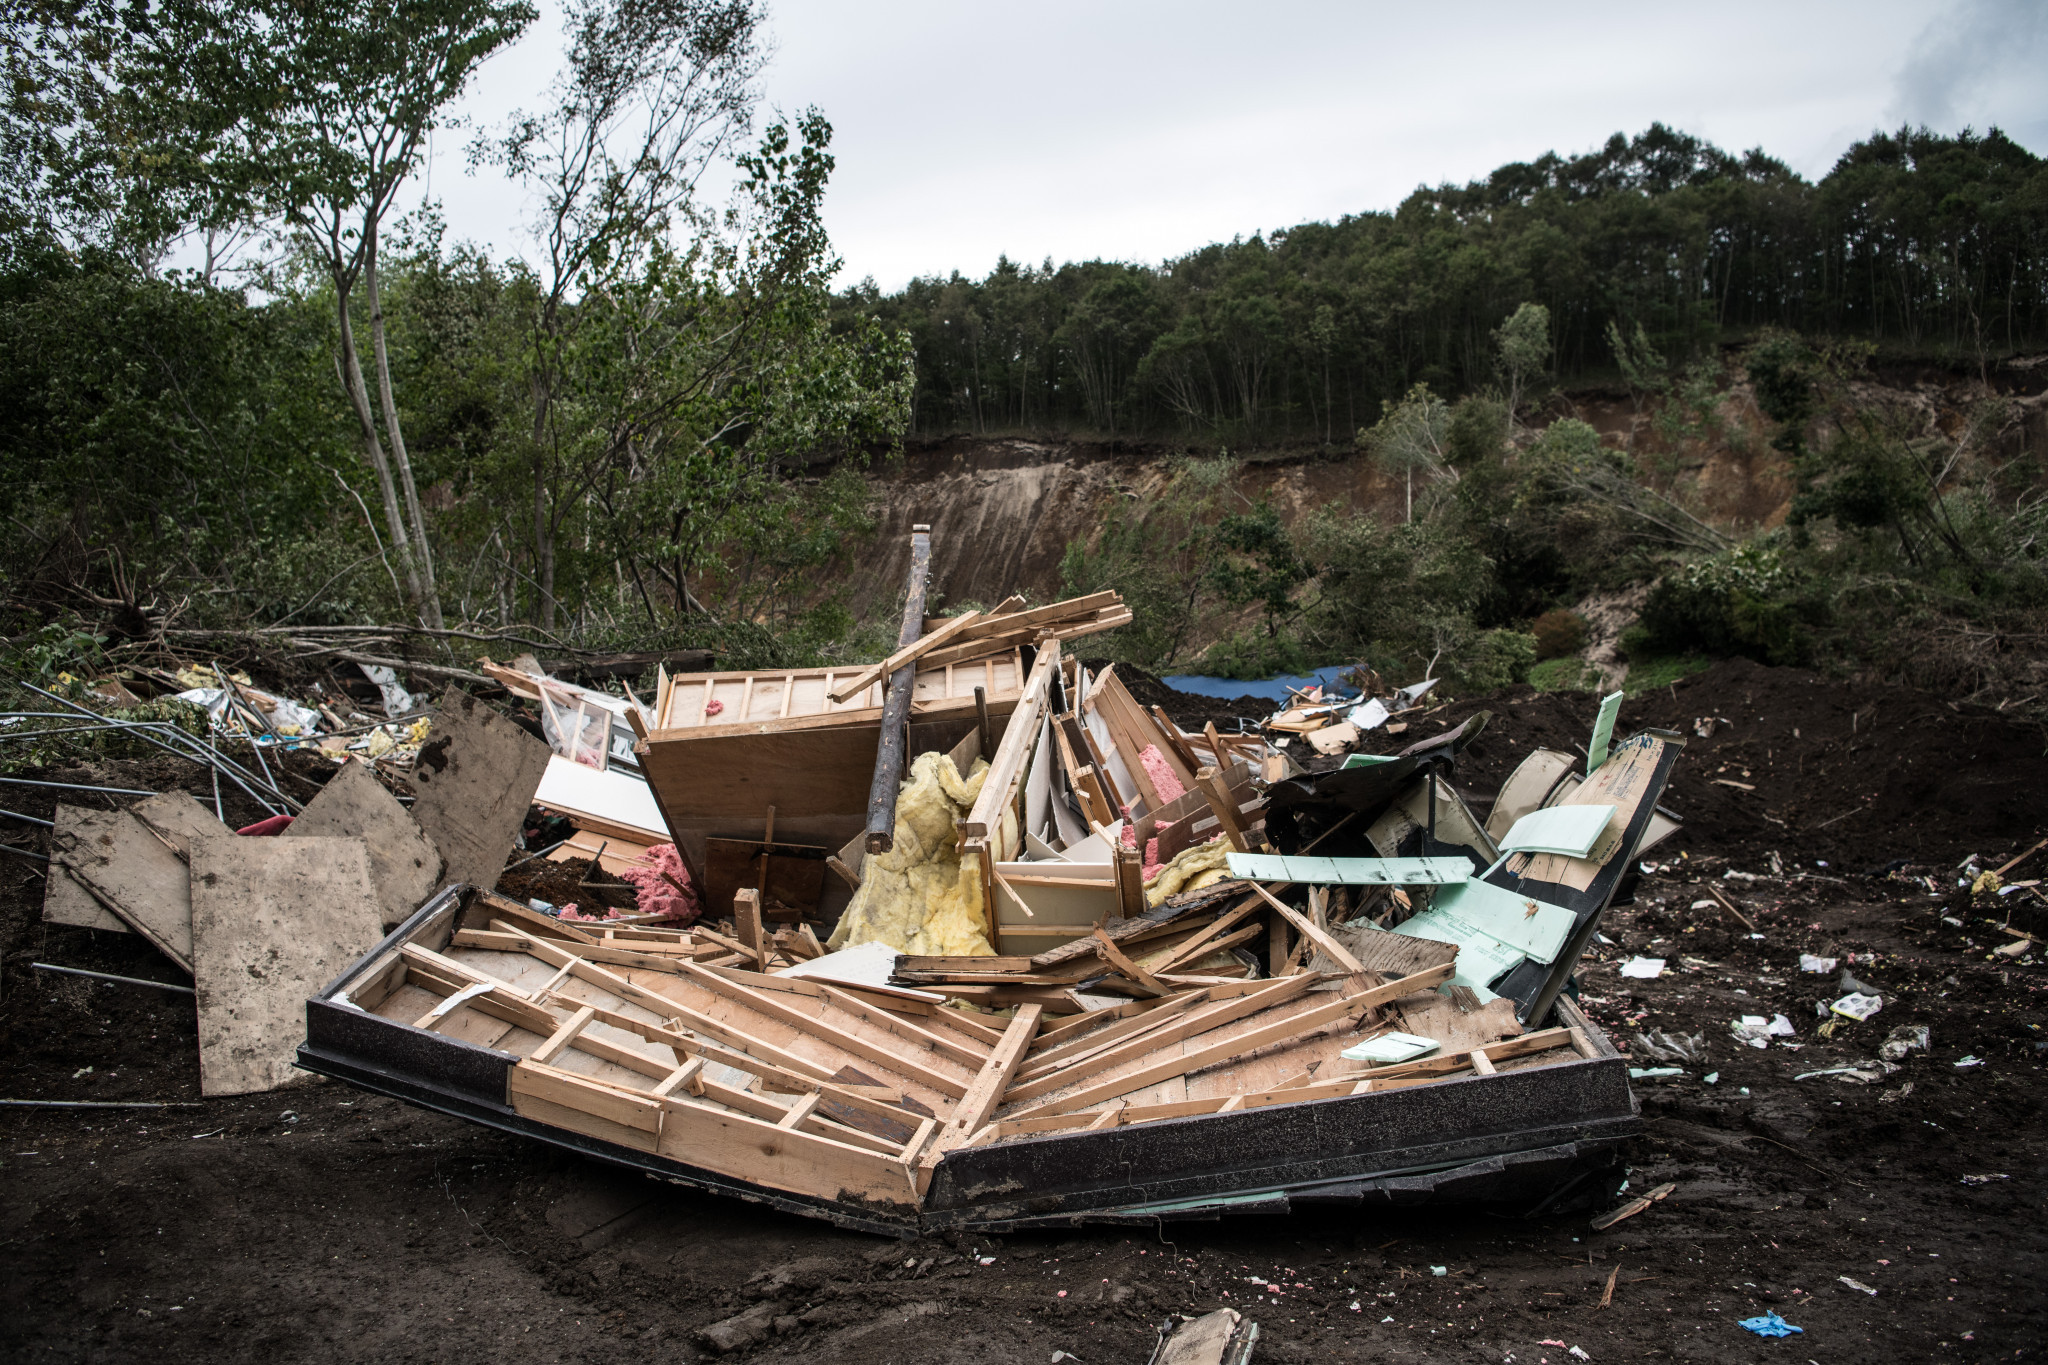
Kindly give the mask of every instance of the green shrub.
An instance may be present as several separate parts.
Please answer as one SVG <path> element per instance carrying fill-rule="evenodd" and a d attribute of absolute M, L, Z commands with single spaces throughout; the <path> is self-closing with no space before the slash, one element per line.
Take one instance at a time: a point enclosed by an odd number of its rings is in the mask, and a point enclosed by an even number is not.
<path fill-rule="evenodd" d="M 1536 659 L 1541 660 L 1552 660 L 1576 653 L 1583 647 L 1588 631 L 1587 621 L 1576 613 L 1563 609 L 1554 609 L 1539 616 L 1532 625 L 1532 632 L 1536 642 Z"/>
<path fill-rule="evenodd" d="M 1810 655 L 1811 641 L 1807 626 L 1816 613 L 1800 592 L 1799 577 L 1775 545 L 1754 541 L 1668 573 L 1655 584 L 1642 610 L 1639 629 L 1624 634 L 1624 645 L 1631 653 L 1740 655 L 1775 665 L 1804 663 Z"/>
<path fill-rule="evenodd" d="M 1600 681 L 1600 672 L 1584 661 L 1575 657 L 1558 657 L 1536 664 L 1528 672 L 1527 681 L 1540 692 L 1574 691 L 1592 691 L 1597 689 Z"/>

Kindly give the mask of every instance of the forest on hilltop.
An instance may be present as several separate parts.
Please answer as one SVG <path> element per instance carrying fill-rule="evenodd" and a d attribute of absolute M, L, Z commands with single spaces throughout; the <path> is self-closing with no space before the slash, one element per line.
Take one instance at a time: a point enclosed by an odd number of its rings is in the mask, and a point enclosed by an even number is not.
<path fill-rule="evenodd" d="M 1161 265 L 1092 261 L 846 290 L 820 213 L 834 167 L 831 122 L 817 109 L 760 121 L 758 79 L 772 47 L 758 0 L 568 0 L 558 74 L 506 123 L 467 130 L 471 160 L 512 177 L 531 203 L 527 252 L 500 257 L 447 237 L 433 205 L 401 216 L 429 138 L 484 62 L 533 23 L 525 0 L 23 0 L 0 33 L 0 557 L 6 669 L 45 677 L 188 639 L 271 641 L 316 625 L 407 622 L 409 658 L 465 666 L 492 631 L 599 649 L 711 646 L 727 668 L 832 663 L 886 653 L 889 622 L 855 620 L 845 601 L 846 566 L 872 556 L 877 483 L 908 435 L 970 432 L 1130 438 L 1166 467 L 1148 496 L 1110 498 L 1068 529 L 1065 587 L 1124 591 L 1139 620 L 1101 645 L 1135 662 L 1237 673 L 1352 661 L 1473 691 L 1520 678 L 1587 686 L 1576 607 L 1604 594 L 1641 616 L 1623 645 L 1638 684 L 1721 653 L 1871 672 L 2029 708 L 2048 704 L 2048 526 L 2038 354 L 2048 346 L 2048 163 L 1997 131 L 1873 133 L 1812 184 L 1760 150 L 1737 155 L 1660 125 L 1581 155 L 1548 154 L 1469 185 L 1419 190 L 1397 208 L 1201 248 Z M 1286 516 L 1238 488 L 1248 451 L 1362 461 L 1400 483 L 1400 508 L 1330 505 Z M 1700 469 L 1717 457 L 1772 471 L 1792 489 L 1782 525 L 1717 523 L 1699 496 Z M 1572 414 L 1571 391 L 1623 394 L 1639 420 L 1618 444 Z M 1939 402 L 1881 382 L 1902 361 L 1940 377 Z M 712 203 L 699 187 L 715 165 L 734 169 L 733 197 Z"/>
<path fill-rule="evenodd" d="M 1417 382 L 1453 397 L 1497 382 L 1492 332 L 1525 301 L 1548 309 L 1556 378 L 1563 383 L 1618 379 L 1610 325 L 1681 365 L 1765 327 L 1872 341 L 1888 353 L 1967 365 L 2048 345 L 2048 163 L 1995 130 L 1949 136 L 1911 127 L 1857 141 L 1816 184 L 1757 149 L 1738 156 L 1660 124 L 1582 155 L 1547 154 L 1467 185 L 1417 189 L 1399 207 L 1203 247 L 1159 265 L 1095 261 L 1033 267 L 1004 259 L 984 280 L 920 278 L 892 295 L 861 286 L 838 305 L 909 333 L 918 359 L 913 421 L 920 432 L 1087 429 L 1103 435 L 1169 435 L 1241 445 L 1291 441 L 1342 443 Z"/>

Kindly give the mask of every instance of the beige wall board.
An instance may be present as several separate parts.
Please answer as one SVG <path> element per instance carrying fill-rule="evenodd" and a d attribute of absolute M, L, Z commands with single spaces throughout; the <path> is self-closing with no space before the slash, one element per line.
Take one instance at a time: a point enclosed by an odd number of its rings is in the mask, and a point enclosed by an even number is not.
<path fill-rule="evenodd" d="M 495 887 L 552 753 L 549 748 L 499 712 L 454 688 L 442 698 L 413 770 L 412 783 L 418 796 L 410 814 L 445 860 L 441 883 L 464 882 L 487 889 Z"/>
<path fill-rule="evenodd" d="M 414 912 L 441 884 L 443 857 L 413 817 L 361 762 L 345 762 L 286 831 L 286 837 L 359 837 L 369 849 L 371 871 L 387 929 L 395 927 Z"/>
<path fill-rule="evenodd" d="M 61 863 L 53 863 L 47 880 L 43 916 L 45 922 L 123 933 L 132 932 L 126 923 L 100 903 L 84 883 L 74 878 Z M 59 803 L 55 808 L 52 844 L 61 847 L 76 838 L 78 817 L 99 813 L 87 809 Z"/>
<path fill-rule="evenodd" d="M 365 846 L 360 839 L 202 838 L 192 846 L 191 924 L 197 996 L 202 1094 L 209 1096 L 269 1091 L 294 1076 L 294 1050 L 305 1036 L 305 999 L 351 966 L 382 934 L 382 919 Z"/>
<path fill-rule="evenodd" d="M 104 903 L 146 939 L 190 973 L 193 959 L 189 871 L 176 853 L 127 811 L 94 812 L 78 810 L 63 837 L 52 837 L 53 859 L 63 864 Z"/>

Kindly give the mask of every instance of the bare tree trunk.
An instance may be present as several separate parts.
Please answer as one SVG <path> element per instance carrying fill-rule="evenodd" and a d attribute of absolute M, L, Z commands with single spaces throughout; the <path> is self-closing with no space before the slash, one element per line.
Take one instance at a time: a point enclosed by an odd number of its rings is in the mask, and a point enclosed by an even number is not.
<path fill-rule="evenodd" d="M 397 468 L 414 535 L 413 552 L 419 564 L 418 581 L 426 624 L 435 630 L 443 629 L 443 618 L 435 577 L 431 548 L 397 412 L 390 375 L 385 327 L 378 284 L 376 228 L 374 222 L 367 225 L 364 274 L 369 303 L 374 357 L 379 381 L 379 399 L 392 458 Z"/>
<path fill-rule="evenodd" d="M 367 393 L 350 315 L 350 281 L 337 273 L 335 279 L 341 352 L 340 366 L 343 383 L 362 430 L 366 455 L 376 476 L 393 545 L 404 568 L 408 589 L 416 603 L 423 599 L 423 592 L 415 560 L 409 549 L 411 540 Z"/>

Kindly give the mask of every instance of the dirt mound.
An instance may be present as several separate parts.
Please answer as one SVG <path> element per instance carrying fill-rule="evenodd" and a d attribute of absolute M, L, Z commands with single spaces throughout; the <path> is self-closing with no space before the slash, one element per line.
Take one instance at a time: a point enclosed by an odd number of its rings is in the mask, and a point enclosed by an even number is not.
<path fill-rule="evenodd" d="M 1900 860 L 1922 863 L 1955 862 L 1975 852 L 1989 858 L 2048 831 L 2048 738 L 2035 723 L 1904 688 L 1837 681 L 1810 672 L 1733 660 L 1623 703 L 1618 733 L 1653 727 L 1681 732 L 1688 744 L 1663 801 L 1686 820 L 1680 846 L 1739 859 L 1777 852 L 1785 861 L 1824 861 L 1866 872 Z M 1544 693 L 1520 687 L 1435 710 L 1405 735 L 1377 746 L 1389 752 L 1485 709 L 1495 714 L 1486 732 L 1460 757 L 1457 784 L 1482 811 L 1516 763 L 1538 745 L 1583 754 L 1598 702 L 1590 693 Z M 1695 724 L 1711 716 L 1714 724 L 1703 738 Z"/>
<path fill-rule="evenodd" d="M 1236 733 L 1238 720 L 1262 721 L 1279 708 L 1271 699 L 1248 695 L 1235 698 L 1222 698 L 1182 692 L 1172 688 L 1156 675 L 1128 663 L 1115 663 L 1116 674 L 1136 700 L 1144 707 L 1160 706 L 1184 729 L 1199 731 L 1205 723 L 1214 721 L 1224 733 Z M 1082 661 L 1092 674 L 1112 664 L 1109 659 Z"/>

